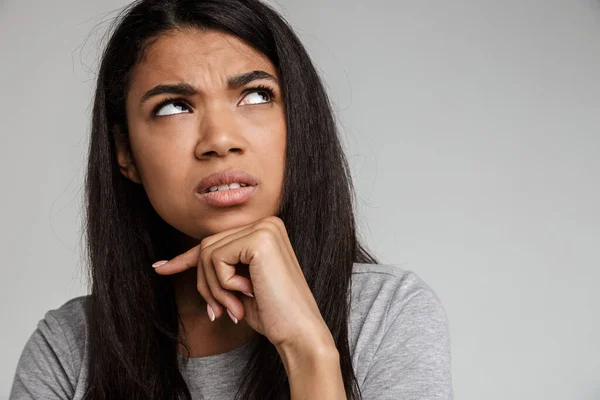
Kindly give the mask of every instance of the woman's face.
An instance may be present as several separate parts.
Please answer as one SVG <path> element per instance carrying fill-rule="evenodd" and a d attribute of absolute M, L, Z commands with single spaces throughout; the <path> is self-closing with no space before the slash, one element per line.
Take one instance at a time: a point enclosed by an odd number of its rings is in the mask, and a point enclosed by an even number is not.
<path fill-rule="evenodd" d="M 132 181 L 142 184 L 154 209 L 166 222 L 182 233 L 197 240 L 221 231 L 250 223 L 278 213 L 285 166 L 286 124 L 276 70 L 268 58 L 233 36 L 214 31 L 174 30 L 150 44 L 143 59 L 132 71 L 131 85 L 126 97 L 126 110 L 132 158 L 128 155 L 126 148 L 118 142 L 118 160 L 122 173 Z M 216 206 L 205 201 L 196 193 L 196 187 L 201 180 L 211 174 L 232 169 L 241 170 L 256 177 L 257 183 L 251 197 L 241 205 Z M 192 90 L 188 93 L 167 92 L 148 96 L 147 92 L 159 85 L 183 85 Z M 242 82 L 231 82 L 231 78 L 255 71 L 264 71 Z M 265 86 L 274 92 L 274 100 L 265 89 L 248 90 L 258 85 Z M 161 102 L 169 98 L 178 98 L 165 104 Z"/>

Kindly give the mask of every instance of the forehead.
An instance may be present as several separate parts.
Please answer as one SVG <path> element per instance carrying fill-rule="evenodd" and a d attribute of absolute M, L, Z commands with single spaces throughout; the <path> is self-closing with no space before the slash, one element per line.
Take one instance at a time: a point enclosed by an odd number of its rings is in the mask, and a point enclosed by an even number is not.
<path fill-rule="evenodd" d="M 154 85 L 168 81 L 185 81 L 201 88 L 207 88 L 213 85 L 225 85 L 228 77 L 238 73 L 253 70 L 264 70 L 276 76 L 275 67 L 266 56 L 245 43 L 235 36 L 212 30 L 202 31 L 195 29 L 177 29 L 160 36 L 147 47 L 143 57 L 138 64 L 133 67 L 131 78 L 131 92 L 140 92 Z"/>

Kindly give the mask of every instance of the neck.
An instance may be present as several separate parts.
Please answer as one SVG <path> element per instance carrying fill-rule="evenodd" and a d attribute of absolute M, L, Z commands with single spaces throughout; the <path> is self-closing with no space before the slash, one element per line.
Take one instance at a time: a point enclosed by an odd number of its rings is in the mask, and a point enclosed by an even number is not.
<path fill-rule="evenodd" d="M 212 323 L 209 318 L 206 307 L 207 303 L 197 290 L 197 268 L 191 268 L 180 273 L 173 275 L 173 287 L 178 313 L 181 319 L 180 328 L 180 337 L 190 351 L 190 357 L 203 357 L 227 352 L 246 344 L 259 334 L 242 319 L 236 324 L 230 319 L 224 307 L 223 314 Z M 175 242 L 173 258 L 200 244 L 200 240 L 186 235 L 174 228 L 171 237 Z M 179 354 L 185 354 L 185 350 L 179 349 Z"/>
<path fill-rule="evenodd" d="M 176 302 L 178 311 L 183 325 L 180 325 L 181 339 L 190 351 L 189 357 L 202 357 L 219 354 L 230 351 L 247 343 L 258 335 L 243 319 L 235 325 L 225 311 L 221 316 L 212 323 L 209 319 L 206 308 L 206 302 L 197 290 L 197 268 L 192 268 L 175 275 L 173 281 Z M 178 353 L 185 355 L 185 351 L 181 348 Z"/>

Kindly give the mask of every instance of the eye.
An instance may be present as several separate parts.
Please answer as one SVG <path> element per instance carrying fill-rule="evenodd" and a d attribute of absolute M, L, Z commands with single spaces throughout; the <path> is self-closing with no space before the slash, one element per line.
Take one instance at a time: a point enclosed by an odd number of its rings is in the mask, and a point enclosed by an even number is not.
<path fill-rule="evenodd" d="M 178 112 L 170 112 L 174 110 L 177 111 L 177 108 L 184 108 L 190 110 L 186 103 L 180 99 L 174 98 L 169 98 L 160 102 L 155 108 L 153 112 L 153 116 L 164 116 L 168 115 L 179 114 Z M 164 109 L 168 112 L 159 112 Z"/>
<path fill-rule="evenodd" d="M 239 104 L 243 106 L 245 101 L 247 105 L 261 104 L 273 102 L 275 97 L 274 90 L 266 86 L 261 85 L 256 87 L 245 90 L 248 94 L 244 98 Z"/>

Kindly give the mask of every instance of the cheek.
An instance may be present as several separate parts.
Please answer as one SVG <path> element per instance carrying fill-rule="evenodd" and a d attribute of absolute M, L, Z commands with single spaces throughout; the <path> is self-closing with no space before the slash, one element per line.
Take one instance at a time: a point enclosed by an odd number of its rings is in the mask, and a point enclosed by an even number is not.
<path fill-rule="evenodd" d="M 281 193 L 285 171 L 286 147 L 285 133 L 283 133 L 270 138 L 269 139 L 260 150 L 259 158 L 264 176 L 264 179 L 268 182 L 269 196 L 273 201 L 277 201 Z"/>
<path fill-rule="evenodd" d="M 263 172 L 270 176 L 279 175 L 283 175 L 283 171 L 285 164 L 286 142 L 286 134 L 284 130 L 273 129 L 262 135 L 254 145 L 256 150 L 259 155 L 258 157 L 263 168 Z"/>
<path fill-rule="evenodd" d="M 168 129 L 163 125 L 158 126 L 140 125 L 131 135 L 131 142 L 132 150 L 136 157 L 136 165 L 147 189 L 153 189 L 158 185 L 167 185 L 173 180 L 177 183 L 176 175 L 181 171 L 187 171 L 185 164 L 186 160 L 182 155 L 189 151 L 189 144 L 187 141 L 189 136 L 187 127 L 181 127 L 178 129 Z"/>
<path fill-rule="evenodd" d="M 192 182 L 186 174 L 191 169 L 186 164 L 185 159 L 172 147 L 163 145 L 159 146 L 154 144 L 146 143 L 143 147 L 139 148 L 137 152 L 136 165 L 145 191 L 152 205 L 160 216 L 164 218 L 175 210 L 180 210 L 185 209 L 186 205 L 182 203 L 187 199 L 186 190 L 193 190 L 185 186 Z"/>

